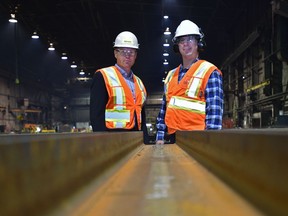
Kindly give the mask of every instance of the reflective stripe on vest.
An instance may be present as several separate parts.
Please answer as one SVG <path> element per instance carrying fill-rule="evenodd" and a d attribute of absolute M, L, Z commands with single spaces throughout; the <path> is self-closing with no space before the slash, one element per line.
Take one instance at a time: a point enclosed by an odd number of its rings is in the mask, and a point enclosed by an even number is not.
<path fill-rule="evenodd" d="M 170 101 L 169 102 L 169 108 L 183 109 L 184 110 L 190 111 L 196 113 L 205 114 L 205 109 L 206 103 L 201 101 L 185 98 L 176 96 L 172 96 Z"/>
<path fill-rule="evenodd" d="M 105 70 L 109 84 L 111 85 L 114 97 L 114 105 L 115 103 L 114 109 L 106 109 L 105 112 L 105 120 L 113 122 L 114 128 L 123 128 L 126 126 L 126 122 L 130 122 L 130 111 L 126 110 L 126 106 L 122 104 L 126 104 L 126 99 L 125 94 L 120 81 L 116 72 L 113 68 L 106 68 L 103 70 Z"/>
<path fill-rule="evenodd" d="M 114 102 L 116 105 L 115 109 L 120 110 L 126 109 L 124 108 L 126 107 L 121 105 L 123 104 L 126 104 L 125 95 L 122 88 L 121 83 L 117 75 L 116 71 L 112 68 L 105 68 L 105 71 L 107 75 L 108 80 L 110 84 L 113 88 L 113 95 L 115 95 Z M 120 106 L 118 105 L 121 104 Z"/>
<path fill-rule="evenodd" d="M 105 113 L 105 117 L 106 121 L 110 121 L 113 122 L 115 128 L 124 128 L 126 126 L 126 122 L 129 122 L 130 120 L 130 111 L 128 110 L 121 110 L 108 109 Z"/>
<path fill-rule="evenodd" d="M 188 88 L 187 95 L 190 97 L 197 97 L 198 94 L 200 90 L 200 88 L 202 84 L 203 79 L 210 68 L 211 67 L 214 65 L 209 62 L 206 62 L 206 61 L 202 63 L 201 64 L 197 69 L 194 74 L 194 76 L 191 84 L 190 85 L 189 90 Z"/>
<path fill-rule="evenodd" d="M 164 92 L 166 95 L 166 93 L 168 89 L 169 83 L 173 76 L 176 71 L 177 68 L 174 68 L 176 69 L 172 69 L 171 72 L 170 70 L 164 82 L 165 83 L 164 88 Z"/>

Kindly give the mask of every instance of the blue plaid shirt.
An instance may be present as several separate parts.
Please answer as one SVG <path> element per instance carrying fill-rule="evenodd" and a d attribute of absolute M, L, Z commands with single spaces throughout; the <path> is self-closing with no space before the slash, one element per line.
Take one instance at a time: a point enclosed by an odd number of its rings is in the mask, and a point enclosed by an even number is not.
<path fill-rule="evenodd" d="M 206 117 L 205 122 L 206 126 L 205 130 L 220 129 L 222 128 L 223 104 L 223 94 L 222 81 L 222 77 L 219 72 L 215 69 L 210 76 L 205 90 L 206 102 Z M 166 129 L 165 119 L 166 107 L 166 98 L 164 93 L 160 111 L 157 118 L 157 125 L 156 123 L 157 131 L 156 140 L 164 140 L 164 137 Z M 188 69 L 185 69 L 181 67 L 178 78 L 178 83 L 183 78 Z"/>

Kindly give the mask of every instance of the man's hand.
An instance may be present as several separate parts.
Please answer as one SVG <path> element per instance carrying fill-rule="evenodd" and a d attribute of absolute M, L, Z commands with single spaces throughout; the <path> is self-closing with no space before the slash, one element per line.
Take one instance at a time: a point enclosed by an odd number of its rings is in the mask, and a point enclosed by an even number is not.
<path fill-rule="evenodd" d="M 156 143 L 156 145 L 164 145 L 164 140 L 157 140 Z"/>

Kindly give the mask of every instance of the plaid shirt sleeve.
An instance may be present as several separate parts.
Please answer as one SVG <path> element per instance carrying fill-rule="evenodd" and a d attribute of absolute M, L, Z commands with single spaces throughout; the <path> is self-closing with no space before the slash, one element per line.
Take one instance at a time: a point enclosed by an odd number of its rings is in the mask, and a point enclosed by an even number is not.
<path fill-rule="evenodd" d="M 215 70 L 216 71 L 213 71 L 209 78 L 206 88 L 205 92 L 206 98 L 206 128 L 207 130 L 216 129 L 221 129 L 222 127 L 223 106 L 223 92 L 222 81 L 222 77 L 219 72 Z"/>
<path fill-rule="evenodd" d="M 156 125 L 157 131 L 156 137 L 156 141 L 159 140 L 164 140 L 164 137 L 166 129 L 165 119 L 166 107 L 166 99 L 164 94 L 163 97 L 161 107 L 159 113 L 157 117 Z"/>

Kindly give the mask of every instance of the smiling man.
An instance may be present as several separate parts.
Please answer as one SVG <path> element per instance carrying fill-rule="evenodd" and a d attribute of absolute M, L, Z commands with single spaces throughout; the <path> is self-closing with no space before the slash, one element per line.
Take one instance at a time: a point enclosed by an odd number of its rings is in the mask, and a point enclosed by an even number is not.
<path fill-rule="evenodd" d="M 156 144 L 164 144 L 164 136 L 167 131 L 171 142 L 175 143 L 175 132 L 179 130 L 201 130 L 222 129 L 223 101 L 222 72 L 214 65 L 207 61 L 199 59 L 199 52 L 203 50 L 205 45 L 204 40 L 204 35 L 198 26 L 190 20 L 183 20 L 177 28 L 173 40 L 175 52 L 181 55 L 182 59 L 182 63 L 176 68 L 170 71 L 167 76 L 164 83 L 164 92 L 162 104 L 157 120 L 157 127 Z"/>
<path fill-rule="evenodd" d="M 140 78 L 135 75 L 131 69 L 134 64 L 137 57 L 137 51 L 139 48 L 138 40 L 134 34 L 128 31 L 124 31 L 117 35 L 114 44 L 114 55 L 116 59 L 116 65 L 97 70 L 93 78 L 90 94 L 90 121 L 94 132 L 99 131 L 138 131 L 142 130 L 144 135 L 144 143 L 148 143 L 148 136 L 146 124 L 146 119 L 144 106 L 147 95 L 145 87 Z"/>

